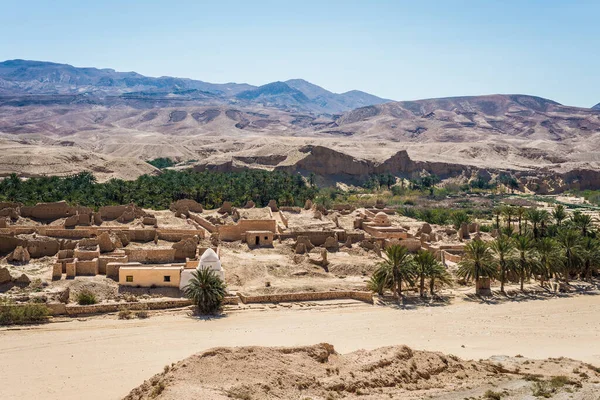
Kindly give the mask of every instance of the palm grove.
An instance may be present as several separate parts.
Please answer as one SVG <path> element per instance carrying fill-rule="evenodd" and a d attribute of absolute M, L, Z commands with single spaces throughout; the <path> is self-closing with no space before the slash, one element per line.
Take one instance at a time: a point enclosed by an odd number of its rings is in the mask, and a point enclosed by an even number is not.
<path fill-rule="evenodd" d="M 518 207 L 506 205 L 494 210 L 495 227 L 494 240 L 487 242 L 477 239 L 467 243 L 462 261 L 458 265 L 457 275 L 466 282 L 474 281 L 478 289 L 480 278 L 496 279 L 500 285 L 500 291 L 504 293 L 507 282 L 518 282 L 522 291 L 524 285 L 532 279 L 537 279 L 543 288 L 552 280 L 567 286 L 572 279 L 590 280 L 598 271 L 600 264 L 600 242 L 591 217 L 578 211 L 568 214 L 564 206 L 558 204 L 551 213 L 543 209 Z M 447 285 L 453 283 L 450 275 L 443 265 L 431 254 L 425 251 L 420 251 L 415 255 L 411 255 L 401 244 L 387 248 L 382 261 L 369 282 L 369 288 L 381 294 L 388 288 L 399 300 L 402 296 L 402 286 L 416 286 L 420 296 L 424 297 L 427 290 L 433 297 L 436 285 Z"/>

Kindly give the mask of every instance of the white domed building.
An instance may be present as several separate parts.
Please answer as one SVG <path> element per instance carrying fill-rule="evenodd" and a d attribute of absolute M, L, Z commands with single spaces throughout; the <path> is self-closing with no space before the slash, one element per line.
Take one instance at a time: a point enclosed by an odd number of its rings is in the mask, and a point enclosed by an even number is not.
<path fill-rule="evenodd" d="M 201 270 L 207 268 L 211 270 L 224 281 L 225 277 L 224 269 L 222 267 L 219 257 L 216 252 L 212 248 L 208 248 L 201 256 L 196 270 Z M 195 269 L 184 269 L 181 274 L 180 287 L 181 290 L 187 286 L 192 278 L 192 273 Z"/>

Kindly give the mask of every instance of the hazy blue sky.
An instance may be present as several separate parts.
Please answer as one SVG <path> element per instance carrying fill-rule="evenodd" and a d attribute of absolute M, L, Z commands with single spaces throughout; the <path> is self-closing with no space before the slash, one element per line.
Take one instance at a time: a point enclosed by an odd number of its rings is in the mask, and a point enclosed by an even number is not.
<path fill-rule="evenodd" d="M 166 75 L 193 78 L 211 82 L 245 82 L 258 85 L 277 80 L 303 78 L 335 92 L 358 89 L 396 100 L 497 93 L 524 93 L 550 98 L 568 105 L 591 106 L 600 101 L 600 1 L 509 0 L 499 1 L 399 1 L 306 0 L 294 1 L 188 1 L 182 0 L 160 1 L 82 1 L 0 0 L 0 60 L 19 58 L 69 63 L 76 66 L 108 67 L 123 71 L 133 71 L 152 76 Z"/>

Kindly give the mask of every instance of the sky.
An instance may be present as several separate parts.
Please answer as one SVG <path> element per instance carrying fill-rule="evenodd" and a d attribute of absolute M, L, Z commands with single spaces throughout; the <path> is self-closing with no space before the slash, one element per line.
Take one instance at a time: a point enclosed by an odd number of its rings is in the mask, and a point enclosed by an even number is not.
<path fill-rule="evenodd" d="M 133 71 L 150 76 L 178 76 L 216 83 L 233 82 L 261 85 L 272 81 L 302 78 L 337 93 L 356 89 L 394 100 L 413 100 L 426 98 L 501 93 L 517 93 L 541 96 L 568 105 L 590 107 L 600 102 L 600 1 L 510 0 L 432 0 L 428 1 L 378 0 L 362 1 L 346 0 L 256 1 L 120 0 L 84 1 L 0 0 L 0 60 L 17 59 L 52 61 L 83 67 L 112 68 L 119 71 Z"/>

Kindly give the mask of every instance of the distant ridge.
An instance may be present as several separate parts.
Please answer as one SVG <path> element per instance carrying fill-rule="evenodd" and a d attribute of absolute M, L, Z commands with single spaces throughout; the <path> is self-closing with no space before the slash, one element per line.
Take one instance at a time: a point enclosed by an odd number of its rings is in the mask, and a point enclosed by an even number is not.
<path fill-rule="evenodd" d="M 105 96 L 130 96 L 172 98 L 202 101 L 206 104 L 228 103 L 240 101 L 286 109 L 294 109 L 320 114 L 337 114 L 367 105 L 380 104 L 389 101 L 367 93 L 357 91 L 335 94 L 309 82 L 299 79 L 290 80 L 286 82 L 274 82 L 258 87 L 247 84 L 229 83 L 217 84 L 191 79 L 165 76 L 161 77 L 149 77 L 133 72 L 118 72 L 113 69 L 83 68 L 58 63 L 15 59 L 0 62 L 0 95 L 78 95 L 87 94 L 100 97 Z"/>

